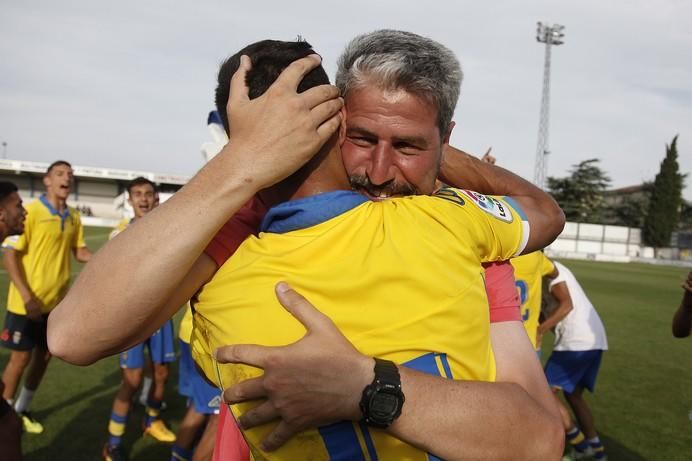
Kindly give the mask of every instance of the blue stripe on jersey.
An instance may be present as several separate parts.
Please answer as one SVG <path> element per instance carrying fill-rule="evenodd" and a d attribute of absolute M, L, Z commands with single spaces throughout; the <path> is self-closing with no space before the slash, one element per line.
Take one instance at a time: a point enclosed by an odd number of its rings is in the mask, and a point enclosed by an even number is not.
<path fill-rule="evenodd" d="M 435 360 L 435 353 L 429 353 L 411 360 L 407 362 L 402 364 L 402 365 L 414 370 L 429 374 L 435 376 L 441 376 L 439 369 Z"/>
<path fill-rule="evenodd" d="M 515 200 L 508 196 L 504 196 L 503 199 L 506 202 L 515 210 L 523 222 L 524 221 L 528 221 L 527 217 L 519 205 Z"/>
<path fill-rule="evenodd" d="M 371 436 L 369 432 L 368 427 L 362 420 L 359 424 L 368 452 L 371 461 L 378 461 L 377 453 Z"/>
<path fill-rule="evenodd" d="M 447 356 L 445 353 L 440 353 L 435 356 L 439 357 L 441 362 L 447 379 L 452 379 L 452 375 L 451 368 L 448 361 Z"/>
<path fill-rule="evenodd" d="M 307 228 L 324 222 L 348 211 L 367 201 L 366 197 L 356 192 L 350 191 L 332 191 L 279 204 L 269 209 L 262 222 L 260 228 L 260 232 L 284 233 L 299 229 Z"/>
<path fill-rule="evenodd" d="M 361 450 L 359 441 L 352 422 L 341 422 L 330 425 L 320 427 L 318 430 L 322 438 L 328 453 L 330 461 L 366 461 L 364 456 Z"/>

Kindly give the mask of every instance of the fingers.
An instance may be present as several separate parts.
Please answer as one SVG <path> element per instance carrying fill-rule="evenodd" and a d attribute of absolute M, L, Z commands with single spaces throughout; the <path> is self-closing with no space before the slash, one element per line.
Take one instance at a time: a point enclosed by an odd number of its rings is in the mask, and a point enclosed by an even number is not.
<path fill-rule="evenodd" d="M 253 378 L 242 381 L 226 389 L 223 394 L 224 401 L 228 403 L 238 403 L 250 400 L 256 400 L 261 398 L 265 398 L 267 394 L 263 384 L 264 377 L 256 377 L 258 378 Z"/>
<path fill-rule="evenodd" d="M 305 106 L 312 109 L 321 104 L 328 101 L 333 100 L 339 97 L 340 93 L 337 87 L 332 85 L 328 85 L 320 85 L 309 89 L 300 94 L 301 97 Z"/>
<path fill-rule="evenodd" d="M 343 98 L 335 98 L 322 103 L 315 107 L 311 111 L 311 115 L 316 126 L 320 127 L 319 126 L 328 121 L 335 115 L 338 114 L 343 106 Z"/>
<path fill-rule="evenodd" d="M 278 449 L 299 431 L 299 429 L 293 429 L 286 422 L 281 421 L 277 426 L 262 442 L 262 449 L 265 451 L 272 451 Z"/>
<path fill-rule="evenodd" d="M 321 64 L 321 58 L 318 54 L 313 54 L 297 60 L 293 62 L 287 67 L 285 68 L 277 79 L 276 84 L 290 88 L 295 92 L 306 74 Z"/>
<path fill-rule="evenodd" d="M 233 345 L 218 347 L 214 353 L 217 362 L 222 363 L 239 363 L 262 368 L 265 368 L 267 358 L 272 348 L 265 346 L 245 344 L 247 345 Z"/>
<path fill-rule="evenodd" d="M 246 74 L 251 68 L 251 61 L 249 57 L 243 54 L 240 58 L 240 64 L 238 69 L 231 78 L 229 99 L 228 104 L 229 106 L 233 102 L 237 103 L 243 101 L 249 101 L 249 95 L 248 97 L 249 90 L 246 83 Z"/>
<path fill-rule="evenodd" d="M 314 307 L 310 302 L 284 282 L 281 282 L 276 285 L 276 294 L 279 301 L 286 310 L 304 325 L 308 330 L 316 331 L 326 328 L 333 327 L 331 320 Z"/>
<path fill-rule="evenodd" d="M 245 412 L 238 420 L 240 427 L 244 430 L 270 422 L 280 418 L 280 415 L 271 402 L 267 401 Z"/>

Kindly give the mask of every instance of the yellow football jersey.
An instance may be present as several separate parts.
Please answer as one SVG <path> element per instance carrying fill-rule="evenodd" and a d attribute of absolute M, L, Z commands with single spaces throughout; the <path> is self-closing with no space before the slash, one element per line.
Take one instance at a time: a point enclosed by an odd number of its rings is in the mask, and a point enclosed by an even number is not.
<path fill-rule="evenodd" d="M 281 346 L 299 340 L 306 329 L 278 303 L 273 289 L 278 281 L 286 281 L 329 317 L 362 353 L 390 360 L 421 371 L 451 379 L 495 380 L 495 364 L 489 337 L 489 313 L 481 265 L 482 261 L 505 260 L 522 252 L 529 230 L 518 209 L 501 199 L 445 187 L 435 197 L 416 196 L 371 203 L 352 191 L 331 192 L 279 205 L 267 212 L 260 237 L 249 236 L 193 301 L 195 324 L 192 340 L 193 356 L 208 377 L 222 388 L 262 373 L 259 369 L 243 365 L 216 365 L 210 353 L 221 345 L 249 343 Z M 276 452 L 263 453 L 258 444 L 273 426 L 266 425 L 243 432 L 256 460 L 338 459 L 429 460 L 429 455 L 378 430 L 356 423 L 344 422 L 301 433 Z M 257 402 L 232 406 L 237 417 Z"/>
<path fill-rule="evenodd" d="M 111 232 L 109 235 L 109 239 L 112 239 L 127 228 L 132 221 L 132 219 L 128 218 L 123 218 L 115 227 Z"/>
<path fill-rule="evenodd" d="M 183 307 L 185 310 L 185 312 L 179 326 L 179 339 L 186 343 L 190 344 L 192 334 L 193 326 L 193 317 L 189 302 Z"/>
<path fill-rule="evenodd" d="M 555 267 L 551 260 L 546 257 L 541 251 L 536 251 L 531 253 L 511 259 L 510 261 L 514 269 L 515 281 L 520 298 L 521 304 L 521 313 L 524 326 L 531 341 L 532 345 L 536 348 L 536 336 L 539 320 L 541 306 L 542 286 L 542 277 L 554 272 Z"/>
<path fill-rule="evenodd" d="M 82 223 L 79 213 L 73 208 L 67 207 L 62 215 L 57 212 L 43 194 L 39 199 L 26 206 L 27 214 L 24 233 L 18 236 L 7 237 L 2 246 L 12 248 L 19 252 L 19 260 L 29 286 L 36 297 L 42 302 L 42 313 L 49 313 L 64 296 L 69 287 L 71 264 L 71 250 L 85 246 Z M 15 285 L 10 283 L 8 297 L 8 311 L 22 315 L 26 315 L 24 303 Z"/>

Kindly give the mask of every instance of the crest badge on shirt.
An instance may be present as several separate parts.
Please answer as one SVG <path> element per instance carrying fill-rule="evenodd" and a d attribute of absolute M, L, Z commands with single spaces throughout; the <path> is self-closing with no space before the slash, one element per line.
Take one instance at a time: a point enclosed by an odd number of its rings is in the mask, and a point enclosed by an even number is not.
<path fill-rule="evenodd" d="M 513 222 L 513 217 L 510 211 L 508 210 L 506 205 L 493 197 L 487 196 L 473 191 L 463 190 L 462 191 L 470 200 L 473 203 L 481 209 L 492 216 L 504 222 L 509 223 Z"/>

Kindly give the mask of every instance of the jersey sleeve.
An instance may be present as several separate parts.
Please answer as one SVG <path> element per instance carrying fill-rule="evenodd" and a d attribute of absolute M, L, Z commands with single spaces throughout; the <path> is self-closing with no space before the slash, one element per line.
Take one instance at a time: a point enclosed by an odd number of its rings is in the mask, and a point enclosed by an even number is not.
<path fill-rule="evenodd" d="M 2 249 L 13 249 L 17 251 L 24 251 L 26 247 L 26 238 L 24 234 L 20 235 L 14 235 L 6 237 L 2 244 Z"/>
<path fill-rule="evenodd" d="M 82 248 L 87 246 L 84 239 L 84 231 L 83 227 L 79 213 L 73 210 L 74 216 L 75 216 L 76 228 L 75 238 L 73 248 Z"/>
<path fill-rule="evenodd" d="M 204 252 L 212 258 L 219 267 L 234 253 L 242 242 L 249 236 L 256 233 L 266 212 L 266 208 L 257 198 L 253 198 L 240 209 L 230 220 L 226 222 L 209 243 Z"/>
<path fill-rule="evenodd" d="M 520 321 L 521 317 L 519 296 L 515 285 L 514 272 L 512 265 L 507 261 L 486 263 L 483 266 L 485 270 L 486 289 L 490 313 L 490 323 L 496 323 L 510 321 Z"/>
<path fill-rule="evenodd" d="M 451 188 L 445 187 L 434 195 L 457 204 L 462 210 L 458 215 L 458 226 L 464 230 L 474 242 L 482 262 L 503 261 L 521 254 L 527 244 L 530 230 L 528 221 L 518 204 L 508 197 L 500 197 L 485 195 L 472 191 Z"/>
<path fill-rule="evenodd" d="M 542 258 L 541 256 L 540 271 L 542 276 L 546 276 L 551 274 L 552 273 L 553 273 L 556 268 L 555 264 L 541 252 Z"/>

